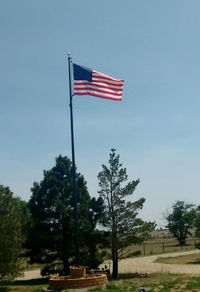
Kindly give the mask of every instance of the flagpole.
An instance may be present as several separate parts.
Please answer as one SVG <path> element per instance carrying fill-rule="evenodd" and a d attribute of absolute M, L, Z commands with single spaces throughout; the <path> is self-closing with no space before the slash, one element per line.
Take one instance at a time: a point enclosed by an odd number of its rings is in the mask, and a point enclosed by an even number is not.
<path fill-rule="evenodd" d="M 78 227 L 78 223 L 77 204 L 77 194 L 76 175 L 75 155 L 74 144 L 74 139 L 73 120 L 73 102 L 72 104 L 73 98 L 72 90 L 71 77 L 71 69 L 72 59 L 70 54 L 68 51 L 68 60 L 69 80 L 69 88 L 70 102 L 69 107 L 70 105 L 70 112 L 71 132 L 71 140 L 72 160 L 72 177 L 73 187 L 74 207 L 74 216 L 75 236 L 75 254 L 76 264 L 78 267 L 80 263 L 79 250 L 79 244 Z"/>

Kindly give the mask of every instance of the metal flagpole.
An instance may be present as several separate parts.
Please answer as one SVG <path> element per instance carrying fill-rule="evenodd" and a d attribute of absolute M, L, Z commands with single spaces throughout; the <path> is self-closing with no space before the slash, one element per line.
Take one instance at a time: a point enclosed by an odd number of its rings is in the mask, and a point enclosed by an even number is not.
<path fill-rule="evenodd" d="M 70 105 L 70 112 L 71 132 L 71 139 L 72 159 L 72 176 L 73 186 L 74 206 L 74 216 L 75 236 L 75 246 L 76 256 L 75 254 L 76 260 L 76 264 L 78 267 L 80 263 L 79 250 L 79 244 L 78 227 L 78 223 L 77 204 L 77 194 L 76 175 L 75 157 L 74 144 L 74 139 L 73 120 L 73 107 L 72 100 L 73 98 L 71 80 L 71 69 L 72 59 L 70 53 L 68 53 L 68 60 L 69 80 L 69 86 L 70 102 L 69 107 Z"/>

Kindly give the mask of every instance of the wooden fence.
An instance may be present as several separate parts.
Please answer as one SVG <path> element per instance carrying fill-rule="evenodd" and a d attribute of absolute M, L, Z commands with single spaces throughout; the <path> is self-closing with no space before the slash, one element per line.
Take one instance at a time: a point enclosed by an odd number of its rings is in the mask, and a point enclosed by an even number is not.
<path fill-rule="evenodd" d="M 119 257 L 122 258 L 130 257 L 134 256 L 143 255 L 141 256 L 149 255 L 167 253 L 179 251 L 190 250 L 194 249 L 196 245 L 200 240 L 197 239 L 193 237 L 192 237 L 187 240 L 187 241 L 185 246 L 181 246 L 179 245 L 177 240 L 173 239 L 166 239 L 152 240 L 146 241 L 140 245 L 133 245 L 123 250 L 119 253 Z"/>

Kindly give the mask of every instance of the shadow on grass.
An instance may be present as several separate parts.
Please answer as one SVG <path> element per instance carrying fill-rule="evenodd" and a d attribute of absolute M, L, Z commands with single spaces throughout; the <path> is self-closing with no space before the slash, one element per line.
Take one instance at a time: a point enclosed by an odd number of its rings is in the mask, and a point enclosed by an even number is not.
<path fill-rule="evenodd" d="M 123 280 L 137 278 L 144 278 L 148 277 L 148 274 L 142 273 L 121 273 L 123 274 L 119 274 L 117 280 Z"/>
<path fill-rule="evenodd" d="M 0 281 L 0 288 L 0 292 L 8 291 L 6 287 L 1 287 L 2 286 L 29 286 L 44 285 L 48 283 L 48 278 L 37 278 L 39 279 L 23 280 L 18 280 L 10 282 L 6 281 Z"/>
<path fill-rule="evenodd" d="M 6 287 L 0 287 L 0 292 L 6 292 L 10 290 Z"/>
<path fill-rule="evenodd" d="M 187 262 L 187 264 L 200 264 L 200 259 L 195 260 L 190 262 Z"/>

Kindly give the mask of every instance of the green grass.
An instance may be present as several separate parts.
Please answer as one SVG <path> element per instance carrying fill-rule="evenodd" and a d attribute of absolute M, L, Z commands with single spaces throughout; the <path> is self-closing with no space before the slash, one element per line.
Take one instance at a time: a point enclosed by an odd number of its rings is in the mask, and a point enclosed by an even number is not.
<path fill-rule="evenodd" d="M 170 292 L 172 288 L 175 291 L 194 291 L 194 289 L 198 289 L 195 291 L 200 291 L 200 279 L 197 277 L 191 277 L 188 275 L 181 275 L 165 273 L 155 273 L 149 275 L 146 277 L 141 277 L 137 274 L 120 274 L 118 280 L 112 280 L 103 288 L 89 289 L 90 292 L 126 292 L 132 292 L 136 291 L 138 292 L 140 287 L 145 287 L 148 292 Z M 36 279 L 34 280 L 27 280 L 15 281 L 11 283 L 4 282 L 0 282 L 0 292 L 42 292 L 44 288 L 48 288 L 48 279 Z"/>
<path fill-rule="evenodd" d="M 195 289 L 199 289 L 200 287 L 200 279 L 198 278 L 193 278 L 187 282 L 185 289 L 190 290 Z"/>
<path fill-rule="evenodd" d="M 175 291 L 194 291 L 195 288 L 198 291 L 200 291 L 200 279 L 196 277 L 192 277 L 185 275 L 163 274 L 152 274 L 145 278 L 130 278 L 129 274 L 126 280 L 123 274 L 123 280 L 119 280 L 111 281 L 105 288 L 101 288 L 91 289 L 89 291 L 97 292 L 95 291 L 103 292 L 130 292 L 139 291 L 140 287 L 145 287 L 147 292 L 169 292 L 173 289 Z"/>

